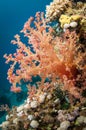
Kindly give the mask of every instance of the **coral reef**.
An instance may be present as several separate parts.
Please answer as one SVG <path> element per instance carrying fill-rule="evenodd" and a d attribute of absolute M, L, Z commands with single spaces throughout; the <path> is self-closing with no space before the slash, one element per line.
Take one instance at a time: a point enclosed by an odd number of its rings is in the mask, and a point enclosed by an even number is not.
<path fill-rule="evenodd" d="M 21 41 L 20 35 L 16 34 L 15 36 L 15 40 L 12 40 L 12 44 L 16 44 L 18 48 L 14 54 L 4 55 L 6 59 L 6 63 L 10 63 L 10 67 L 8 71 L 8 81 L 12 84 L 11 89 L 12 92 L 18 93 L 22 91 L 22 81 L 27 83 L 28 95 L 27 99 L 24 104 L 18 107 L 14 107 L 11 111 L 9 110 L 6 118 L 7 120 L 1 124 L 2 130 L 21 130 L 31 130 L 35 129 L 40 130 L 77 130 L 80 126 L 80 130 L 85 129 L 86 121 L 86 27 L 85 22 L 86 24 L 86 19 L 84 11 L 86 3 L 69 1 L 69 0 L 55 0 L 49 4 L 51 6 L 47 6 L 46 13 L 46 18 L 44 17 L 44 13 L 37 12 L 35 18 L 31 17 L 28 20 L 24 25 L 22 32 L 27 39 L 27 43 L 26 44 Z M 50 22 L 54 21 L 59 20 L 59 28 L 55 22 L 54 26 L 50 26 Z M 33 82 L 33 77 L 35 78 L 39 77 L 40 80 L 37 80 L 32 86 L 31 82 Z M 76 11 L 79 6 L 79 12 Z M 77 12 L 74 15 L 73 11 Z M 16 128 L 15 126 L 16 123 Z"/>
<path fill-rule="evenodd" d="M 47 5 L 46 8 L 46 17 L 48 21 L 52 21 L 60 17 L 60 16 L 63 12 L 67 10 L 67 8 L 71 7 L 71 1 L 69 0 L 52 0 L 54 1 L 49 4 L 51 5 Z"/>
<path fill-rule="evenodd" d="M 86 8 L 86 2 L 82 3 L 81 1 L 74 3 L 73 1 L 67 0 L 52 0 L 54 1 L 49 4 L 51 5 L 47 5 L 46 8 L 46 14 L 45 15 L 48 21 L 53 21 L 58 19 L 61 15 L 61 14 L 65 14 L 70 16 L 71 15 L 76 15 L 85 16 L 86 14 L 85 15 L 86 11 L 85 12 Z"/>
<path fill-rule="evenodd" d="M 76 2 L 75 2 L 67 0 L 56 0 L 56 1 L 54 0 L 54 1 L 49 4 L 51 5 L 47 5 L 46 8 L 46 16 L 45 14 L 47 21 L 51 21 L 49 22 L 57 20 L 60 22 L 61 26 L 64 30 L 66 28 L 73 27 L 74 29 L 74 24 L 75 23 L 75 28 L 78 25 L 79 33 L 80 34 L 82 35 L 82 36 L 81 36 L 83 40 L 83 37 L 84 37 L 86 40 L 86 2 L 80 2 L 82 1 Z M 74 22 L 74 23 L 73 23 L 70 22 Z M 83 34 L 84 32 L 84 36 L 83 35 Z M 72 24 L 73 26 L 71 26 Z"/>
<path fill-rule="evenodd" d="M 81 106 L 78 101 L 75 107 L 72 106 L 67 108 L 61 105 L 61 104 L 68 103 L 67 101 L 64 101 L 57 97 L 58 96 L 56 92 L 57 91 L 58 93 L 58 86 L 59 85 L 55 84 L 55 90 L 50 93 L 44 93 L 45 97 L 44 101 L 41 103 L 35 98 L 31 99 L 28 97 L 24 104 L 18 107 L 14 107 L 11 111 L 8 111 L 8 115 L 6 117 L 6 121 L 1 124 L 0 127 L 2 127 L 2 130 L 60 130 L 58 129 L 65 130 L 78 130 L 81 126 L 81 130 L 86 127 L 86 108 L 83 103 L 81 108 Z M 35 107 L 33 107 L 32 102 L 34 102 L 36 103 Z M 82 115 L 82 108 L 84 113 Z M 40 94 L 38 97 L 40 98 Z"/>

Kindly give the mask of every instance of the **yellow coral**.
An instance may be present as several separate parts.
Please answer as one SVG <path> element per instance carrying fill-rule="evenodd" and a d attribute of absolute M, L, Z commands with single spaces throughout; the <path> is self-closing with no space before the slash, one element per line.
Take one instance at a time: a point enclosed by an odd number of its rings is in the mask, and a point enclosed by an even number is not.
<path fill-rule="evenodd" d="M 60 24 L 61 22 L 61 26 L 63 29 L 64 24 L 69 24 L 74 21 L 77 21 L 82 18 L 81 15 L 74 15 L 70 16 L 66 15 L 61 15 L 60 19 L 59 20 Z"/>
<path fill-rule="evenodd" d="M 72 15 L 71 18 L 71 20 L 76 21 L 80 19 L 81 17 L 82 16 L 75 14 L 77 15 Z"/>
<path fill-rule="evenodd" d="M 63 28 L 64 24 L 67 24 L 65 23 L 70 24 L 71 20 L 71 17 L 70 17 L 66 15 L 61 15 L 60 19 L 59 20 L 59 21 L 61 24 L 62 29 Z"/>

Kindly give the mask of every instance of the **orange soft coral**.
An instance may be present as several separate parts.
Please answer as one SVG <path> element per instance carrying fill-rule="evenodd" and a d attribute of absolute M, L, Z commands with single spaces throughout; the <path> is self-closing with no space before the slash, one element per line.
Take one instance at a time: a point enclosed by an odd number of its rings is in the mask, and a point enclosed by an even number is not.
<path fill-rule="evenodd" d="M 35 51 L 31 51 L 31 49 L 29 45 L 26 46 L 25 44 L 21 42 L 19 34 L 15 36 L 16 40 L 13 40 L 12 43 L 18 45 L 18 49 L 16 50 L 16 54 L 15 52 L 12 57 L 11 53 L 8 57 L 7 55 L 3 56 L 8 60 L 5 62 L 9 63 L 8 62 L 12 61 L 13 63 L 8 71 L 8 78 L 12 85 L 16 87 L 16 84 L 20 82 L 21 80 L 22 79 L 26 81 L 31 80 L 31 77 L 39 75 L 41 78 L 41 85 L 43 85 L 47 77 L 51 76 L 51 81 L 54 83 L 58 75 L 61 78 L 64 84 L 64 76 L 68 77 L 67 78 L 67 82 L 65 83 L 69 83 L 68 80 L 72 80 L 71 81 L 73 85 L 66 89 L 70 91 L 70 88 L 74 88 L 73 89 L 77 94 L 76 93 L 75 96 L 77 95 L 79 96 L 78 90 L 77 93 L 76 91 L 73 80 L 77 75 L 78 73 L 78 68 L 76 62 L 75 63 L 76 58 L 75 53 L 76 55 L 76 44 L 78 39 L 76 33 L 74 32 L 70 32 L 68 31 L 64 33 L 63 38 L 56 37 L 55 39 L 52 35 L 51 36 L 53 30 L 48 24 L 47 26 L 46 20 L 43 15 L 43 13 L 40 13 L 38 12 L 34 21 L 34 26 L 36 27 L 31 26 L 33 22 L 33 18 L 32 17 L 26 22 L 22 31 L 24 34 L 28 39 L 28 43 L 32 45 L 34 50 Z M 16 63 L 19 67 L 15 72 L 15 67 Z M 55 51 L 55 47 L 57 47 L 57 52 Z M 72 93 L 73 94 L 74 96 L 74 93 Z"/>

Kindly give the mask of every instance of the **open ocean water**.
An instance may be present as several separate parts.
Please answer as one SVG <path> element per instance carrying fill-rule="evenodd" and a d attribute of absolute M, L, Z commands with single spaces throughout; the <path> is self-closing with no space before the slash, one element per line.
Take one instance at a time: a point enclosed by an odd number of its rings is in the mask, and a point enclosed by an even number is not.
<path fill-rule="evenodd" d="M 7 79 L 7 71 L 9 67 L 9 65 L 5 64 L 5 58 L 4 60 L 3 56 L 6 52 L 7 54 L 15 52 L 16 46 L 15 46 L 11 44 L 10 45 L 10 41 L 14 39 L 14 35 L 17 34 L 19 34 L 20 30 L 22 29 L 24 24 L 28 19 L 31 16 L 35 16 L 35 13 L 39 11 L 44 12 L 45 12 L 46 5 L 50 3 L 52 1 L 50 0 L 0 0 L 0 122 L 1 124 L 4 119 L 5 121 L 5 117 L 6 111 L 1 109 L 7 107 L 4 105 L 8 105 L 9 109 L 10 108 L 13 106 L 17 106 L 21 104 L 22 104 L 25 99 L 27 95 L 27 90 L 24 84 L 23 86 L 23 90 L 21 94 L 15 94 L 11 92 L 10 91 L 10 86 L 11 86 L 8 80 Z"/>

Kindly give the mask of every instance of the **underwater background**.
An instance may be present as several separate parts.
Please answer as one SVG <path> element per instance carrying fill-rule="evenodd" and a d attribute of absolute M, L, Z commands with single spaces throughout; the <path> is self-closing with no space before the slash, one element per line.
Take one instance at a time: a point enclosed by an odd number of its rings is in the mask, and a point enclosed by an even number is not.
<path fill-rule="evenodd" d="M 25 87 L 23 89 L 22 93 L 18 94 L 17 94 L 10 92 L 10 84 L 8 80 L 7 79 L 7 71 L 9 67 L 10 66 L 5 64 L 5 58 L 4 60 L 3 56 L 6 52 L 7 54 L 15 52 L 16 46 L 14 46 L 11 44 L 10 43 L 11 40 L 14 39 L 14 35 L 17 34 L 19 34 L 20 30 L 22 30 L 24 24 L 30 16 L 35 16 L 35 13 L 39 11 L 44 12 L 45 12 L 46 5 L 50 3 L 52 1 L 50 0 L 0 0 L 0 109 L 2 105 L 6 105 L 6 103 L 9 107 L 10 109 L 13 106 L 17 106 L 21 104 L 22 104 L 25 99 L 27 95 L 27 91 Z M 0 110 L 0 124 L 5 118 L 5 111 Z"/>

